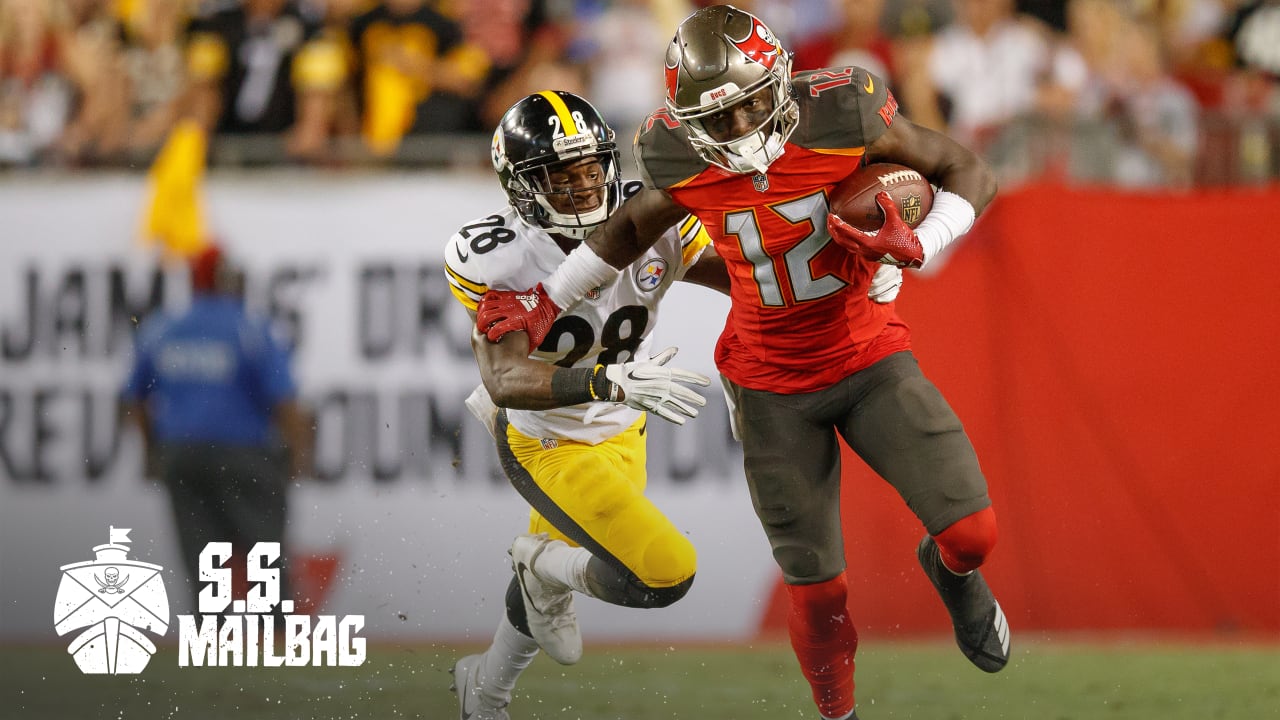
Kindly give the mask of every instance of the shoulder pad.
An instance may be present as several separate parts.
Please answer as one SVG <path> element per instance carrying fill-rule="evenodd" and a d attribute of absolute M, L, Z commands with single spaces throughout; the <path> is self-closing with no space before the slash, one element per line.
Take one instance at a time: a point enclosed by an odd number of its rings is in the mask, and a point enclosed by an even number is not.
<path fill-rule="evenodd" d="M 511 242 L 523 232 L 533 232 L 512 212 L 496 212 L 489 215 L 475 219 L 463 225 L 451 238 L 449 246 L 454 246 L 453 251 L 446 254 L 446 261 L 464 266 L 470 263 L 475 267 L 482 263 L 487 265 L 491 263 L 492 258 L 504 255 L 504 249 L 519 247 Z"/>
<path fill-rule="evenodd" d="M 860 149 L 871 143 L 886 131 L 896 117 L 897 103 L 884 80 L 860 67 L 847 66 L 806 71 L 794 76 L 793 82 L 800 108 L 800 124 L 790 141 L 808 149 L 821 150 Z"/>
<path fill-rule="evenodd" d="M 698 155 L 689 143 L 687 131 L 663 107 L 649 115 L 639 128 L 635 140 L 635 157 L 646 186 L 666 189 L 697 175 L 709 167 L 708 163 Z"/>

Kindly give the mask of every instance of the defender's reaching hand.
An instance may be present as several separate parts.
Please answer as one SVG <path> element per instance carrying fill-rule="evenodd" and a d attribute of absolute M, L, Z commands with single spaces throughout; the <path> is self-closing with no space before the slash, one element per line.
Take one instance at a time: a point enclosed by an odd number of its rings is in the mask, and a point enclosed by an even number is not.
<path fill-rule="evenodd" d="M 678 348 L 671 347 L 649 359 L 609 365 L 605 368 L 606 377 L 620 389 L 624 395 L 620 401 L 632 408 L 650 412 L 678 425 L 683 425 L 686 418 L 698 417 L 698 408 L 706 405 L 706 399 L 695 391 L 678 383 L 708 386 L 711 379 L 698 373 L 681 369 L 665 367 L 666 363 L 677 354 Z"/>
<path fill-rule="evenodd" d="M 477 328 L 485 333 L 490 341 L 495 343 L 510 332 L 525 331 L 529 338 L 529 351 L 533 352 L 542 342 L 562 309 L 553 303 L 540 282 L 535 288 L 524 291 L 490 290 L 482 298 L 477 309 Z"/>
<path fill-rule="evenodd" d="M 887 304 L 895 300 L 903 283 L 903 277 L 901 269 L 892 265 L 880 265 L 873 277 L 868 290 L 868 297 L 877 304 Z"/>

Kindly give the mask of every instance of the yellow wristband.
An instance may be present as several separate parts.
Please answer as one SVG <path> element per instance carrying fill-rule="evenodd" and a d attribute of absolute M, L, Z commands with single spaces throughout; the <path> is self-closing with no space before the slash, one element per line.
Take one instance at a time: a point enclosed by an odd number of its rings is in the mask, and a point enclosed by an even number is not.
<path fill-rule="evenodd" d="M 591 378 L 588 384 L 588 390 L 593 400 L 598 401 L 603 400 L 597 394 L 594 387 L 597 376 L 604 368 L 604 364 L 597 364 L 594 368 L 592 372 Z"/>

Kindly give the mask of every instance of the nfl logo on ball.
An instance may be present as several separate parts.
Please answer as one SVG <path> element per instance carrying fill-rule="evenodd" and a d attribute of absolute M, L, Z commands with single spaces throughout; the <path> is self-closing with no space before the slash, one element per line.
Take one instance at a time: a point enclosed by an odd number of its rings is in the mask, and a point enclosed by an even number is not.
<path fill-rule="evenodd" d="M 922 208 L 922 202 L 920 196 L 916 195 L 912 195 L 903 199 L 901 209 L 901 218 L 909 225 L 915 225 L 920 219 Z"/>

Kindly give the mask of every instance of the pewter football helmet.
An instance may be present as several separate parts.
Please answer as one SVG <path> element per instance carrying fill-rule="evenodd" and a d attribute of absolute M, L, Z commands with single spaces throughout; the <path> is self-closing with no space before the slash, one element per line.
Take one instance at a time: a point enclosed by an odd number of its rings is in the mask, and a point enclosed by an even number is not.
<path fill-rule="evenodd" d="M 717 166 L 734 173 L 762 172 L 783 153 L 785 143 L 798 123 L 798 108 L 791 82 L 791 57 L 766 25 L 753 15 L 729 5 L 718 5 L 699 10 L 682 22 L 669 46 L 666 57 L 666 103 L 671 115 L 688 129 L 691 144 L 704 159 Z M 758 92 L 771 89 L 774 105 L 773 113 L 757 127 L 740 137 L 718 142 L 704 128 L 702 119 L 731 107 Z"/>
<path fill-rule="evenodd" d="M 584 240 L 591 230 L 604 222 L 622 201 L 618 154 L 614 133 L 596 109 L 583 98 L 565 91 L 542 91 L 527 96 L 507 110 L 495 131 L 492 142 L 492 163 L 511 205 L 526 223 L 573 239 Z M 570 190 L 552 188 L 549 172 L 555 167 L 591 157 L 601 163 L 604 175 L 595 187 Z M 575 196 L 592 191 L 601 192 L 601 204 L 592 210 L 560 212 L 552 203 L 553 197 L 573 209 Z"/>

